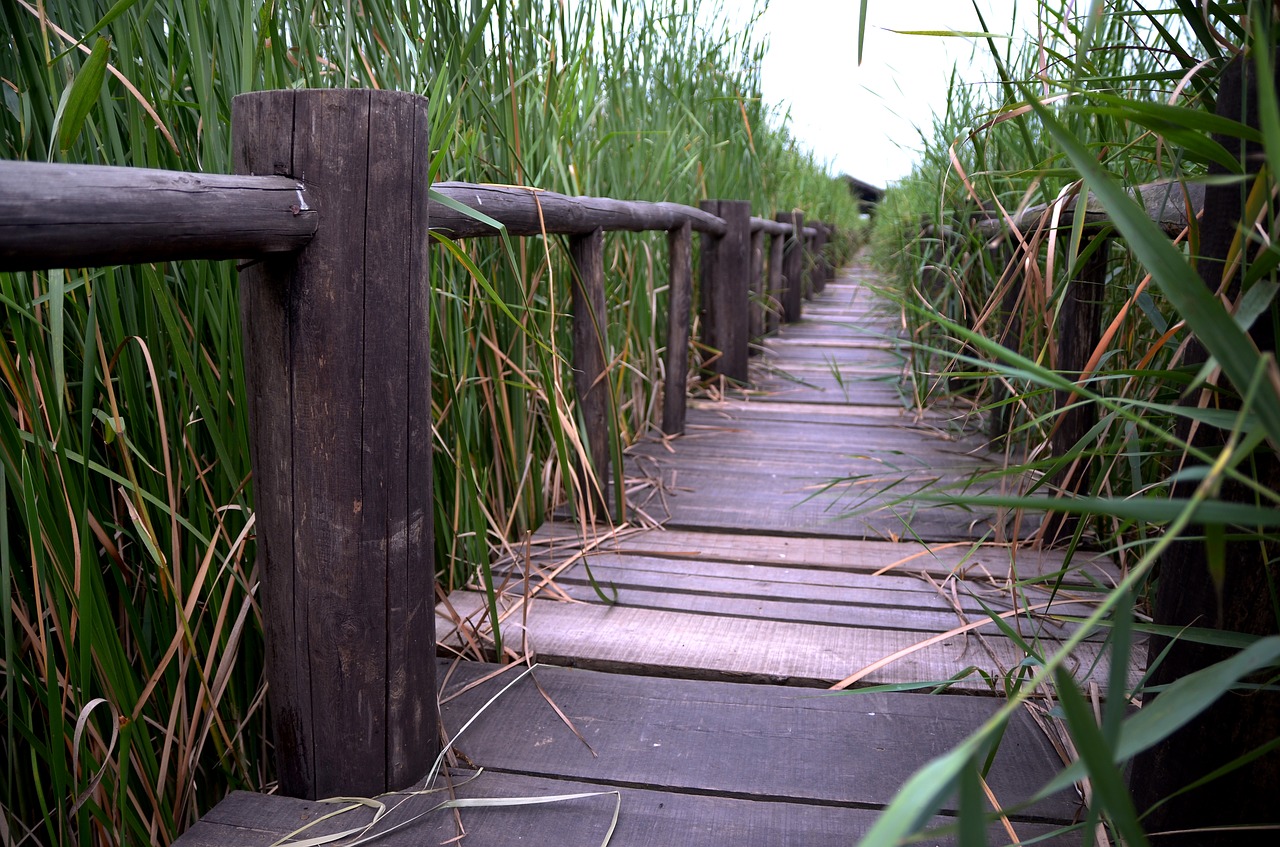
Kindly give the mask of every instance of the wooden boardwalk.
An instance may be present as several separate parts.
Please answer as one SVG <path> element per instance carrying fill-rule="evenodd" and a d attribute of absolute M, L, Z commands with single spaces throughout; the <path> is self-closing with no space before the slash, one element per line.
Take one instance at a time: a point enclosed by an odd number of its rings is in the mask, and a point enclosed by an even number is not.
<path fill-rule="evenodd" d="M 1072 625 L 1057 616 L 1081 615 L 1117 575 L 1109 560 L 1080 558 L 1063 574 L 1060 554 L 1015 548 L 1009 541 L 1028 530 L 1001 512 L 925 502 L 917 496 L 999 470 L 1001 457 L 989 455 L 957 410 L 912 411 L 901 395 L 902 358 L 895 317 L 867 289 L 869 270 L 855 265 L 817 295 L 800 322 L 783 327 L 754 364 L 753 391 L 691 401 L 687 434 L 677 439 L 648 439 L 629 450 L 626 484 L 633 520 L 620 528 L 583 531 L 570 521 L 552 521 L 496 566 L 504 652 L 550 665 L 516 681 L 522 666 L 449 661 L 450 654 L 493 659 L 492 625 L 482 592 L 457 590 L 437 609 L 443 722 L 458 751 L 439 792 L 408 797 L 378 828 L 430 809 L 446 798 L 594 794 L 557 803 L 431 812 L 378 843 L 437 845 L 466 832 L 464 844 L 600 844 L 621 802 L 612 845 L 847 845 L 863 834 L 910 773 L 963 738 L 1001 704 L 994 692 L 1026 669 L 1027 651 L 992 624 L 985 607 L 999 611 L 1033 650 L 1051 651 Z M 987 779 L 992 798 L 1017 810 L 990 832 L 994 844 L 1035 837 L 1079 817 L 1079 797 L 1072 791 L 1019 806 L 1062 765 L 1061 744 L 1045 707 L 1032 703 L 1009 728 Z M 266 844 L 335 808 L 331 805 L 237 792 L 205 817 L 181 844 Z M 1073 668 L 1086 687 L 1103 688 L 1109 670 L 1099 642 L 1087 642 Z M 885 683 L 947 685 L 946 694 L 855 690 Z M 361 810 L 324 822 L 329 831 L 352 827 Z M 1003 477 L 993 475 L 968 490 L 1001 490 Z"/>

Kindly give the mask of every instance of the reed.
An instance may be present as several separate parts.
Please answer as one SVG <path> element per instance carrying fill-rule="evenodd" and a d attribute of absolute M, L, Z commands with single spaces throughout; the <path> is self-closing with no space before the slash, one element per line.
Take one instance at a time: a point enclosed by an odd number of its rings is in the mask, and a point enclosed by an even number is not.
<path fill-rule="evenodd" d="M 0 604 L 5 636 L 2 732 L 7 753 L 0 791 L 6 843 L 168 843 L 230 789 L 272 787 L 263 662 L 235 271 L 231 264 L 196 263 L 0 275 L 4 321 L 0 363 L 6 411 L 0 417 Z M 803 207 L 845 227 L 857 224 L 857 212 L 813 158 L 797 148 L 759 94 L 759 50 L 748 31 L 732 32 L 700 1 L 554 3 L 525 0 L 232 3 L 3 0 L 0 4 L 0 156 L 217 172 L 230 170 L 230 100 L 242 91 L 296 86 L 363 86 L 412 90 L 430 97 L 432 178 L 528 185 L 555 191 L 691 203 L 710 197 L 748 198 L 760 209 Z M 487 585 L 490 558 L 575 494 L 568 472 L 578 436 L 566 356 L 569 270 L 563 243 L 551 238 L 439 243 L 432 253 L 434 469 L 438 578 L 447 589 L 468 580 Z M 653 421 L 665 322 L 665 236 L 610 236 L 606 259 L 618 442 L 626 443 Z"/>
<path fill-rule="evenodd" d="M 952 792 L 960 791 L 962 828 L 986 815 L 980 804 L 962 805 L 1010 713 L 1032 695 L 1056 702 L 1078 759 L 1057 787 L 1078 779 L 1091 803 L 1078 833 L 1088 843 L 1145 844 L 1158 812 L 1176 793 L 1134 801 L 1121 773 L 1127 764 L 1220 701 L 1242 691 L 1274 692 L 1280 607 L 1271 593 L 1260 630 L 1214 629 L 1209 621 L 1180 633 L 1149 623 L 1163 563 L 1179 549 L 1200 551 L 1220 592 L 1228 553 L 1260 557 L 1262 572 L 1274 575 L 1277 544 L 1275 452 L 1280 442 L 1280 386 L 1274 365 L 1276 220 L 1266 203 L 1252 205 L 1257 224 L 1239 241 L 1238 264 L 1224 279 L 1222 297 L 1212 297 L 1196 273 L 1203 222 L 1194 222 L 1176 243 L 1152 224 L 1124 189 L 1159 180 L 1238 185 L 1242 195 L 1274 192 L 1274 171 L 1264 170 L 1256 185 L 1209 172 L 1215 163 L 1239 174 L 1239 149 L 1245 139 L 1259 137 L 1270 150 L 1280 141 L 1280 122 L 1264 121 L 1259 131 L 1215 119 L 1214 106 L 1230 56 L 1241 51 L 1266 79 L 1275 60 L 1274 13 L 1267 3 L 1171 3 L 1158 10 L 1123 0 L 1081 5 L 1041 0 L 1033 38 L 986 41 L 993 60 L 989 85 L 952 77 L 950 107 L 923 133 L 929 144 L 912 176 L 890 190 L 873 234 L 873 248 L 903 307 L 916 347 L 911 371 L 918 404 L 943 396 L 967 402 L 1008 456 L 1006 475 L 1022 487 L 1002 505 L 1078 516 L 1069 544 L 1110 550 L 1128 573 L 1082 630 L 1107 632 L 1113 668 L 1127 665 L 1139 633 L 1228 646 L 1220 663 L 1164 687 L 1153 708 L 1127 716 L 1124 704 L 1155 692 L 1146 685 L 1131 689 L 1114 673 L 1107 702 L 1091 715 L 1063 667 L 1075 638 L 1058 655 L 1030 656 L 1037 684 L 1015 693 L 994 720 L 907 785 L 864 844 L 890 844 L 915 832 Z M 1100 248 L 1106 261 L 1102 332 L 1082 376 L 1064 369 L 1057 317 L 1074 280 Z M 1064 211 L 1059 237 L 1030 229 L 996 240 L 980 219 L 1016 218 L 1023 209 L 1092 191 L 1112 220 L 1105 247 L 1086 230 L 1082 215 Z M 1073 405 L 1092 404 L 1098 422 L 1071 443 L 1051 446 L 1070 394 Z M 1213 777 L 1220 780 L 1276 746 L 1264 733 Z M 1055 491 L 1065 471 L 1088 465 L 1094 471 L 1074 493 Z M 1212 844 L 1231 835 L 1209 828 L 1193 837 Z M 1211 353 L 1213 365 L 1201 365 L 1190 352 L 1198 343 Z M 1263 93 L 1262 114 L 1275 109 L 1274 91 Z M 1233 136 L 1225 147 L 1210 139 L 1215 132 Z"/>

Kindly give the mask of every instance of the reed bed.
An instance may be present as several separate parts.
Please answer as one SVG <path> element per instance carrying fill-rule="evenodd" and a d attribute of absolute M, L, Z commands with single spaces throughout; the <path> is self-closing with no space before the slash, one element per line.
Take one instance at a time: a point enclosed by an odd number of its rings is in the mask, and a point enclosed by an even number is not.
<path fill-rule="evenodd" d="M 993 59 L 986 81 L 951 79 L 950 106 L 924 133 L 929 142 L 913 174 L 889 190 L 873 235 L 874 255 L 888 276 L 916 344 L 910 366 L 915 403 L 946 397 L 968 404 L 1008 456 L 1006 475 L 1021 488 L 1000 505 L 1075 515 L 1065 544 L 1111 551 L 1127 573 L 1060 653 L 1029 656 L 1023 686 L 989 724 L 907 784 L 865 843 L 890 844 L 911 836 L 953 791 L 960 795 L 960 838 L 980 838 L 985 818 L 980 777 L 1009 714 L 1032 696 L 1052 696 L 1076 760 L 1057 787 L 1077 781 L 1089 808 L 1075 835 L 1088 843 L 1175 843 L 1155 837 L 1171 808 L 1189 810 L 1192 832 L 1176 843 L 1252 843 L 1275 832 L 1221 829 L 1214 810 L 1177 796 L 1192 785 L 1167 786 L 1154 796 L 1141 783 L 1153 773 L 1141 757 L 1218 701 L 1275 695 L 1280 605 L 1274 588 L 1278 545 L 1276 451 L 1280 445 L 1280 386 L 1275 361 L 1277 224 L 1273 203 L 1249 199 L 1276 196 L 1275 169 L 1242 180 L 1242 149 L 1251 138 L 1273 152 L 1280 140 L 1274 87 L 1260 85 L 1259 129 L 1215 118 L 1214 102 L 1230 93 L 1224 75 L 1238 53 L 1266 81 L 1275 67 L 1276 19 L 1270 3 L 1145 3 L 1117 0 L 1088 4 L 1039 0 L 1036 32 L 1010 40 L 999 37 L 1004 21 L 983 21 L 991 36 L 977 42 Z M 1126 190 L 1155 181 L 1235 187 L 1251 215 L 1216 295 L 1197 275 L 1204 220 L 1171 239 L 1152 223 Z M 1184 630 L 1151 623 L 1162 574 L 1181 555 L 1199 556 L 1220 599 L 1227 568 L 1255 568 L 1272 582 L 1262 591 L 1260 623 L 1249 629 L 1204 619 Z M 1147 678 L 1136 689 L 1114 676 L 1106 702 L 1090 704 L 1062 670 L 1075 640 L 1099 627 L 1109 635 L 1112 668 L 1124 668 L 1143 636 L 1220 646 L 1219 660 L 1201 672 L 1155 686 L 1168 653 L 1154 649 Z M 1064 370 L 1057 317 L 1072 284 L 1094 257 L 1105 260 L 1101 336 L 1082 375 Z M 1228 783 L 1278 744 L 1275 721 L 1265 718 L 1207 781 Z M 1066 406 L 1095 405 L 1098 423 L 1065 449 L 1050 446 Z M 1091 193 L 1112 221 L 1099 241 L 1065 201 Z M 1039 203 L 1058 210 L 1062 235 L 1007 224 Z M 1087 484 L 1071 492 L 1061 484 L 1065 471 L 1087 469 Z M 1136 759 L 1143 776 L 1129 786 L 1123 773 Z M 940 492 L 943 502 L 963 495 Z"/>
<path fill-rule="evenodd" d="M 270 789 L 273 783 L 254 552 L 253 489 L 248 456 L 235 268 L 229 262 L 0 274 L 4 321 L 0 360 L 6 414 L 0 414 L 0 603 L 4 632 L 0 841 L 7 843 L 169 843 L 231 788 Z M 798 208 L 849 229 L 859 222 L 848 192 L 787 136 L 784 117 L 759 98 L 759 45 L 698 0 L 560 3 L 523 0 L 234 3 L 3 0 L 0 4 L 0 157 L 229 172 L 230 100 L 239 92 L 295 86 L 396 88 L 430 97 L 432 177 L 647 200 L 749 199 L 759 210 Z M 569 266 L 560 240 L 438 242 L 431 268 L 436 559 L 442 588 L 487 578 L 490 561 L 574 493 L 568 472 L 578 431 L 566 357 Z M 606 256 L 617 440 L 625 444 L 654 417 L 665 322 L 665 237 L 610 236 Z"/>

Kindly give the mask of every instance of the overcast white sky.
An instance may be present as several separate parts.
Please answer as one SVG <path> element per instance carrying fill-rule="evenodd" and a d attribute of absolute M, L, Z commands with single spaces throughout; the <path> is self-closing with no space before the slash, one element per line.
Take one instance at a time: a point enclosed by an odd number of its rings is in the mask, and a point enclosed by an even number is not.
<path fill-rule="evenodd" d="M 765 101 L 790 108 L 792 134 L 835 174 L 843 172 L 881 187 L 908 174 L 921 140 L 913 126 L 929 128 L 933 112 L 943 110 L 951 67 L 958 60 L 966 67 L 974 53 L 972 40 L 902 35 L 888 30 L 942 30 L 973 31 L 981 28 L 968 0 L 869 0 L 866 44 L 861 67 L 857 62 L 857 29 L 860 0 L 773 0 L 757 28 L 770 44 L 761 72 Z M 991 32 L 1014 34 L 1014 0 L 978 0 Z M 1019 32 L 1034 25 L 1035 0 L 1018 2 Z M 988 49 L 983 44 L 972 79 L 991 79 Z M 726 15 L 741 15 L 752 6 L 752 0 L 723 0 Z"/>

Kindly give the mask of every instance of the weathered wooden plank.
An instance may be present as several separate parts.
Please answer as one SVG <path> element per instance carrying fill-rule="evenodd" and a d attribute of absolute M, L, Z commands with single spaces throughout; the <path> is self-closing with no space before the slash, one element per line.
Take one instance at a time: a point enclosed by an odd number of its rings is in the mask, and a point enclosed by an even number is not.
<path fill-rule="evenodd" d="M 750 225 L 752 233 L 761 232 L 771 235 L 781 235 L 785 236 L 791 234 L 792 228 L 790 224 L 758 217 L 752 216 L 750 220 Z"/>
<path fill-rule="evenodd" d="M 978 578 L 989 574 L 994 581 L 1056 578 L 1061 574 L 1066 585 L 1098 585 L 1110 587 L 1119 579 L 1120 571 L 1106 555 L 1077 552 L 1065 574 L 1062 551 L 1013 548 L 1008 545 L 959 543 L 930 545 L 907 541 L 897 543 L 852 539 L 793 537 L 753 533 L 739 534 L 670 529 L 625 533 L 602 543 L 598 549 L 630 555 L 711 559 L 724 562 L 848 570 L 870 574 L 885 568 L 909 567 L 912 572 L 923 571 L 940 580 L 957 571 Z M 580 543 L 578 529 L 571 524 L 548 521 L 533 536 L 534 543 L 553 550 L 577 549 Z"/>
<path fill-rule="evenodd" d="M 315 193 L 303 182 L 266 169 L 254 175 L 229 176 L 136 168 L 0 160 L 0 271 L 9 271 L 201 259 L 253 259 L 302 250 L 316 233 L 319 215 Z"/>
<path fill-rule="evenodd" d="M 730 420 L 777 420 L 781 421 L 836 420 L 867 427 L 876 426 L 943 426 L 964 421 L 972 412 L 967 409 L 950 410 L 938 404 L 919 411 L 893 407 L 876 406 L 862 407 L 839 404 L 821 404 L 793 402 L 766 395 L 751 395 L 744 397 L 730 396 L 713 400 L 696 397 L 689 402 L 694 414 L 704 415 L 699 421 Z"/>
<path fill-rule="evenodd" d="M 658 844 L 676 847 L 771 847 L 802 842 L 807 847 L 844 847 L 867 832 L 880 812 L 874 809 L 818 803 L 782 802 L 770 799 L 716 796 L 523 775 L 488 769 L 483 774 L 455 769 L 447 772 L 452 795 L 466 799 L 534 797 L 597 793 L 601 795 L 566 802 L 514 807 L 474 807 L 456 812 L 434 809 L 444 798 L 438 794 L 386 799 L 389 804 L 404 802 L 370 834 L 381 833 L 415 815 L 425 815 L 405 828 L 377 837 L 379 846 L 404 847 L 452 843 L 465 833 L 463 843 L 472 847 L 507 847 L 512 844 L 597 845 L 603 843 L 618 803 L 621 809 L 610 847 L 650 847 Z M 342 806 L 246 792 L 233 792 L 176 842 L 175 847 L 265 847 Z M 324 835 L 371 822 L 372 809 L 358 808 L 311 828 L 305 835 Z M 1018 836 L 1031 839 L 1052 832 L 1050 824 L 1017 822 Z M 989 827 L 989 843 L 1001 843 L 1008 837 L 1000 825 Z M 1073 843 L 1069 836 L 1035 842 L 1057 847 Z M 928 842 L 946 847 L 957 844 L 954 837 L 941 837 Z M 939 815 L 929 826 L 942 828 L 955 819 Z"/>
<path fill-rule="evenodd" d="M 572 197 L 533 188 L 448 182 L 434 184 L 433 190 L 504 225 L 510 236 L 528 236 L 546 234 L 588 234 L 596 229 L 639 231 L 676 229 L 687 222 L 695 231 L 719 235 L 725 232 L 725 222 L 715 215 L 699 209 L 674 203 L 614 200 L 610 198 Z M 432 229 L 454 238 L 497 236 L 499 231 L 486 222 L 467 215 L 434 200 L 430 206 Z"/>
<path fill-rule="evenodd" d="M 605 375 L 608 336 L 603 264 L 603 230 L 597 228 L 589 233 L 570 238 L 570 253 L 574 269 L 572 296 L 574 387 L 591 465 L 590 471 L 579 470 L 579 484 L 593 510 L 592 520 L 607 515 L 609 476 L 609 385 Z"/>
<path fill-rule="evenodd" d="M 873 664 L 902 652 L 901 657 L 861 678 L 858 685 L 939 682 L 969 673 L 951 686 L 958 691 L 992 694 L 989 684 L 973 670 L 978 669 L 997 679 L 1016 671 L 1026 655 L 987 618 L 978 631 L 952 636 L 913 650 L 932 636 L 926 632 L 867 628 L 742 617 L 728 617 L 687 612 L 535 599 L 519 616 L 538 662 L 643 676 L 760 683 L 807 687 L 828 687 Z M 1084 642 L 1074 651 L 1072 667 L 1083 685 L 1094 681 L 1105 693 L 1109 663 L 1099 642 Z M 450 600 L 461 613 L 484 606 L 483 594 L 455 590 Z M 1131 686 L 1139 682 L 1145 657 L 1134 655 L 1128 678 Z M 457 645 L 456 637 L 450 633 L 442 642 Z M 1046 651 L 1055 643 L 1046 640 Z"/>
<path fill-rule="evenodd" d="M 910 774 L 981 724 L 1000 704 L 986 698 L 875 693 L 828 695 L 782 687 L 654 678 L 639 686 L 628 677 L 559 668 L 540 668 L 534 672 L 543 691 L 573 722 L 596 756 L 571 732 L 529 679 L 515 686 L 479 718 L 458 746 L 475 765 L 579 780 L 791 801 L 881 805 L 888 802 Z M 986 779 L 996 797 L 1005 805 L 1024 800 L 1054 774 L 1056 757 L 1047 741 L 1024 714 L 1012 720 Z M 444 703 L 441 713 L 447 730 L 455 730 L 505 683 L 506 679 L 488 682 Z M 1078 812 L 1075 791 L 1066 791 L 1024 809 L 1019 815 L 1069 821 Z M 459 665 L 449 692 L 491 669 L 483 665 Z"/>
<path fill-rule="evenodd" d="M 426 100 L 405 93 L 315 90 L 262 93 L 237 97 L 237 165 L 254 171 L 288 169 L 291 175 L 324 188 L 325 213 L 312 243 L 293 264 L 266 263 L 248 271 L 244 304 L 246 357 L 254 374 L 249 392 L 259 536 L 274 718 L 283 792 L 305 796 L 383 791 L 427 767 L 437 746 L 432 668 L 387 672 L 433 644 L 430 478 L 409 442 L 410 421 L 420 439 L 425 425 L 424 383 L 409 384 L 429 372 L 425 311 L 425 256 Z M 333 355 L 334 338 L 353 339 L 350 355 Z"/>
<path fill-rule="evenodd" d="M 1105 283 L 1110 239 L 1104 236 L 1094 236 L 1089 246 L 1094 250 L 1080 265 L 1067 288 L 1057 321 L 1058 359 L 1055 367 L 1069 379 L 1080 379 L 1086 365 L 1101 337 L 1102 312 L 1106 291 Z M 1054 390 L 1055 406 L 1062 411 L 1051 434 L 1051 448 L 1054 456 L 1059 458 L 1070 453 L 1095 425 L 1098 414 L 1096 406 L 1062 390 Z M 1051 483 L 1068 495 L 1087 492 L 1091 482 L 1090 461 L 1083 460 L 1054 475 Z M 1045 529 L 1047 542 L 1068 540 L 1077 524 L 1075 517 L 1055 514 L 1049 517 Z"/>
<path fill-rule="evenodd" d="M 590 576 L 583 564 L 575 564 L 555 578 L 556 589 L 576 601 L 601 604 L 598 586 L 617 606 L 820 625 L 831 625 L 935 634 L 990 617 L 977 600 L 968 593 L 974 588 L 966 583 L 956 589 L 956 599 L 963 618 L 940 592 L 919 581 L 920 588 L 837 587 L 733 576 L 662 572 L 639 569 L 631 561 L 615 566 L 606 565 L 598 555 L 591 557 Z M 1039 610 L 1027 613 L 1021 600 L 1019 613 L 1006 621 L 1025 636 L 1060 640 L 1074 631 L 1075 625 L 1045 617 Z M 1092 612 L 1094 607 L 1056 596 L 1051 614 L 1082 617 Z M 1008 593 L 982 592 L 985 604 L 998 613 L 1010 610 Z M 1049 590 L 1032 592 L 1032 601 L 1049 602 Z M 907 581 L 893 577 L 863 578 L 891 583 Z M 509 594 L 519 599 L 523 588 L 512 585 Z"/>
<path fill-rule="evenodd" d="M 1037 585 L 1024 582 L 1015 589 L 1005 577 L 998 578 L 982 564 L 980 555 L 965 568 L 945 573 L 929 574 L 924 558 L 906 559 L 901 566 L 877 575 L 872 568 L 831 568 L 731 562 L 700 556 L 660 556 L 607 550 L 591 552 L 584 557 L 591 571 L 580 560 L 556 576 L 556 585 L 588 584 L 590 578 L 619 587 L 667 588 L 676 593 L 703 593 L 717 596 L 790 600 L 827 606 L 862 606 L 908 613 L 916 611 L 944 611 L 951 616 L 939 632 L 957 624 L 953 603 L 965 614 L 984 615 L 983 604 L 1000 611 L 1010 608 L 1011 592 L 1017 591 L 1019 606 L 1053 600 L 1052 614 L 1082 614 L 1102 592 L 1074 584 L 1059 586 L 1052 579 Z M 534 574 L 562 563 L 566 555 L 543 552 L 530 556 Z M 498 572 L 522 579 L 523 561 L 497 567 Z M 917 621 L 898 622 L 894 628 L 914 628 Z M 593 593 L 590 602 L 605 602 Z M 883 620 L 873 626 L 889 627 Z"/>
<path fill-rule="evenodd" d="M 669 310 L 665 364 L 663 432 L 669 435 L 681 434 L 685 425 L 688 369 L 688 354 L 692 300 L 692 245 L 690 224 L 686 222 L 670 232 L 669 239 Z"/>
<path fill-rule="evenodd" d="M 295 622 L 306 620 L 309 593 L 295 585 L 292 401 L 292 334 L 291 303 L 296 262 L 289 258 L 268 260 L 242 268 L 239 295 L 242 342 L 248 367 L 244 368 L 248 409 L 249 443 L 255 503 L 256 549 L 261 577 L 260 603 L 272 616 L 264 622 L 266 674 L 272 691 L 268 703 L 272 717 L 278 778 L 285 790 L 314 782 L 314 763 L 306 729 L 312 725 L 309 663 L 298 661 L 298 652 L 307 650 L 307 632 Z M 293 93 L 280 91 L 235 98 L 232 105 L 234 168 L 239 171 L 286 175 L 292 171 Z"/>
<path fill-rule="evenodd" d="M 1188 224 L 1188 220 L 1198 215 L 1204 209 L 1206 186 L 1200 182 L 1156 181 L 1129 189 L 1144 206 L 1149 218 L 1160 226 L 1170 236 L 1178 235 Z M 1027 209 L 1011 222 L 1019 229 L 1025 232 L 1049 223 L 1053 210 L 1049 204 L 1039 204 Z M 1086 198 L 1085 223 L 1095 226 L 1109 221 L 1109 216 L 1095 195 L 1091 191 Z M 1079 199 L 1078 194 L 1061 203 L 1059 226 L 1067 229 L 1071 226 Z M 979 229 L 987 235 L 998 235 L 1006 226 L 1007 222 L 997 217 L 981 222 Z"/>

